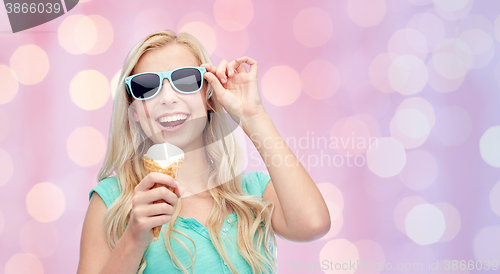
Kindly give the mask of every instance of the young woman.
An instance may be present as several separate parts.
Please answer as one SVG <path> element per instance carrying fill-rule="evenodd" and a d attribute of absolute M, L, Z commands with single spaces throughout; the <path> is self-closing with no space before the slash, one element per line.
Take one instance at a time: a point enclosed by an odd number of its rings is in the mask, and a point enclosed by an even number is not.
<path fill-rule="evenodd" d="M 330 228 L 329 213 L 323 198 L 309 175 L 282 139 L 262 105 L 257 82 L 257 63 L 249 57 L 242 57 L 229 62 L 224 60 L 216 67 L 212 65 L 209 56 L 200 43 L 189 34 L 161 31 L 150 35 L 134 47 L 125 62 L 115 98 L 107 154 L 98 178 L 100 183 L 90 192 L 90 202 L 83 226 L 78 273 L 233 273 L 276 273 L 277 253 L 275 234 L 286 240 L 297 242 L 309 242 L 324 236 Z M 176 145 L 185 152 L 184 163 L 175 181 L 171 176 L 155 172 L 146 174 L 141 157 L 150 145 L 166 142 Z M 250 138 L 263 158 L 269 173 L 255 172 L 239 175 L 242 161 L 241 152 L 224 116 L 224 110 L 240 119 L 235 119 Z M 159 240 L 154 243 L 152 229 L 157 226 L 162 226 Z M 173 192 L 165 188 L 152 188 L 156 183 L 174 187 Z M 161 199 L 167 203 L 152 203 Z"/>

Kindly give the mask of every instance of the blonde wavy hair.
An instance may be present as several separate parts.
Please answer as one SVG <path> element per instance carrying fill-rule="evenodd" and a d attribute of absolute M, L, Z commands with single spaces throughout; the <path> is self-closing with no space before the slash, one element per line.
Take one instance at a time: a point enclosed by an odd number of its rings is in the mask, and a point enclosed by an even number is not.
<path fill-rule="evenodd" d="M 253 273 L 266 273 L 266 267 L 276 274 L 277 256 L 277 244 L 271 224 L 271 218 L 274 207 L 273 203 L 262 200 L 256 195 L 245 195 L 242 186 L 242 177 L 238 171 L 242 164 L 242 154 L 234 136 L 224 115 L 208 115 L 207 125 L 203 131 L 203 137 L 209 170 L 209 180 L 207 186 L 215 202 L 211 210 L 207 226 L 210 238 L 216 250 L 227 264 L 232 273 L 238 273 L 225 251 L 217 228 L 225 219 L 222 210 L 229 205 L 234 211 L 238 220 L 237 244 L 239 252 L 250 266 Z M 130 119 L 132 98 L 126 91 L 123 79 L 130 75 L 139 59 L 146 51 L 160 48 L 173 44 L 182 45 L 191 51 L 198 60 L 200 65 L 204 63 L 211 63 L 209 56 L 198 40 L 188 33 L 175 33 L 168 29 L 151 34 L 137 44 L 128 55 L 120 76 L 114 103 L 107 151 L 104 163 L 98 175 L 98 181 L 116 175 L 120 190 L 120 194 L 116 201 L 107 209 L 103 221 L 103 231 L 112 251 L 124 232 L 130 217 L 134 188 L 146 175 L 139 151 L 144 151 L 145 146 L 151 145 L 151 141 L 145 135 L 139 124 Z M 167 250 L 175 267 L 188 274 L 187 268 L 191 267 L 194 274 L 194 263 L 196 256 L 196 245 L 190 237 L 173 227 L 181 211 L 182 197 L 175 206 L 175 210 L 163 236 Z M 173 252 L 169 242 L 171 237 L 187 249 L 191 257 L 191 264 L 185 268 Z M 213 91 L 211 86 L 207 85 L 206 98 L 209 112 L 224 113 L 223 107 L 212 95 Z M 194 245 L 194 256 L 189 250 L 172 232 L 178 233 L 189 239 Z M 144 255 L 137 271 L 142 274 L 147 264 Z M 265 257 L 259 252 L 264 245 Z M 256 243 L 253 239 L 258 234 Z M 137 149 L 142 145 L 142 149 Z"/>

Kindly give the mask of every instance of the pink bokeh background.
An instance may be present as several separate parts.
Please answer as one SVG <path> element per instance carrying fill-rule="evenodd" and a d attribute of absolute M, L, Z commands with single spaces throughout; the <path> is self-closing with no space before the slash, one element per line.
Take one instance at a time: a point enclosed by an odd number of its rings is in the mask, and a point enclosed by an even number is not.
<path fill-rule="evenodd" d="M 329 208 L 332 223 L 330 232 L 314 243 L 300 244 L 278 238 L 278 273 L 404 273 L 398 267 L 422 263 L 422 270 L 404 270 L 405 273 L 495 273 L 475 269 L 444 271 L 445 260 L 485 261 L 500 260 L 500 54 L 500 2 L 493 0 L 393 0 L 283 1 L 220 0 L 214 1 L 94 1 L 81 1 L 73 10 L 49 23 L 12 35 L 5 8 L 0 9 L 0 274 L 75 273 L 78 264 L 80 235 L 90 189 L 97 184 L 96 178 L 105 153 L 117 76 L 130 49 L 147 34 L 162 29 L 190 32 L 204 44 L 214 63 L 247 55 L 259 62 L 259 82 L 263 103 L 281 134 L 317 184 Z M 247 137 L 247 171 L 267 169 Z M 358 260 L 379 265 L 369 268 L 334 270 L 335 264 Z M 440 262 L 440 270 L 428 270 L 428 262 Z M 392 264 L 393 271 L 379 269 L 381 263 Z"/>

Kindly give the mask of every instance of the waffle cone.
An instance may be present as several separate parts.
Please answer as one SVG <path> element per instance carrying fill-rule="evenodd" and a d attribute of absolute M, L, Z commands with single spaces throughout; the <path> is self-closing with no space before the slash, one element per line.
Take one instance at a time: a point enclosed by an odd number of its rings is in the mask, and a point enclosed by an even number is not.
<path fill-rule="evenodd" d="M 184 159 L 182 158 L 175 162 L 170 165 L 164 169 L 156 162 L 152 159 L 146 156 L 144 156 L 143 160 L 145 169 L 148 174 L 152 172 L 157 172 L 172 176 L 175 180 L 177 176 Z M 161 230 L 161 226 L 153 227 L 153 231 L 154 241 L 156 242 L 159 236 Z M 156 183 L 153 187 L 153 189 L 159 187 L 167 187 L 170 191 L 174 192 L 174 188 L 166 186 L 165 185 Z M 154 204 L 161 203 L 165 203 L 165 200 L 154 201 Z"/>

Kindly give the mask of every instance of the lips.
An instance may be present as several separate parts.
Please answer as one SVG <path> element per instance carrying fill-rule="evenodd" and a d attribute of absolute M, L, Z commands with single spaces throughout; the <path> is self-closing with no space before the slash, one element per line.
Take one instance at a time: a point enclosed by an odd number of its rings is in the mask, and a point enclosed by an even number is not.
<path fill-rule="evenodd" d="M 183 126 L 190 117 L 190 115 L 183 113 L 179 113 L 181 114 L 168 115 L 164 115 L 155 120 L 162 131 L 175 131 L 183 127 Z"/>

